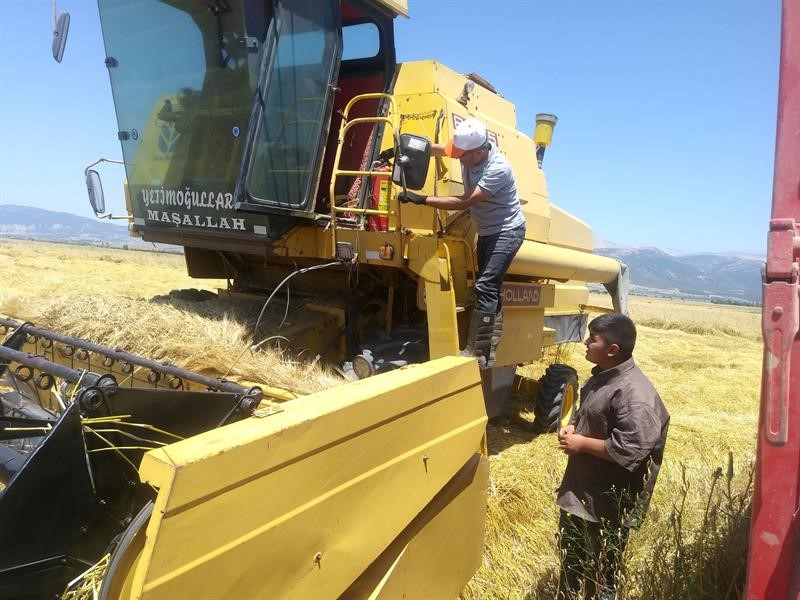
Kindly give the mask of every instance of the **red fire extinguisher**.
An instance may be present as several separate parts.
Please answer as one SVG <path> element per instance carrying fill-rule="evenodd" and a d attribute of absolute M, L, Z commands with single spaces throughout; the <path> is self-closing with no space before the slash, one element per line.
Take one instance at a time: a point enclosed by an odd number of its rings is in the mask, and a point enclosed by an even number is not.
<path fill-rule="evenodd" d="M 391 191 L 391 181 L 389 175 L 390 167 L 387 165 L 382 165 L 374 170 L 385 172 L 386 175 L 377 176 L 373 178 L 371 193 L 372 193 L 371 208 L 377 210 L 388 211 L 389 205 L 389 199 Z M 368 221 L 367 229 L 370 231 L 388 231 L 388 214 L 386 215 L 371 215 Z"/>

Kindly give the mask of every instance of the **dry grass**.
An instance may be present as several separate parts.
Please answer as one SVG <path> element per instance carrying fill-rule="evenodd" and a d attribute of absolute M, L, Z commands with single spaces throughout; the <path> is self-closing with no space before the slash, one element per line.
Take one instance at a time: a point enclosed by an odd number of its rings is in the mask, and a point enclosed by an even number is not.
<path fill-rule="evenodd" d="M 689 588 L 663 583 L 656 596 L 648 576 L 667 573 L 670 557 L 674 555 L 674 506 L 683 501 L 680 523 L 686 544 L 703 537 L 705 512 L 716 467 L 726 467 L 729 450 L 736 459 L 736 474 L 731 484 L 734 491 L 745 487 L 748 463 L 753 459 L 757 420 L 761 352 L 758 311 L 754 309 L 633 297 L 630 312 L 640 329 L 635 359 L 659 391 L 673 417 L 666 455 L 649 516 L 643 528 L 630 538 L 623 598 L 724 597 L 724 593 L 696 594 Z M 0 312 L 48 327 L 202 371 L 236 362 L 234 373 L 243 378 L 306 393 L 338 383 L 335 375 L 318 368 L 287 362 L 278 352 L 251 354 L 247 349 L 254 307 L 213 301 L 190 303 L 155 298 L 184 287 L 215 289 L 225 282 L 192 280 L 185 275 L 182 256 L 0 240 Z M 552 598 L 557 562 L 554 536 L 558 514 L 553 500 L 566 462 L 552 434 L 535 437 L 512 425 L 489 427 L 491 468 L 486 545 L 483 565 L 463 593 L 463 598 Z M 548 363 L 557 360 L 575 366 L 582 381 L 590 373 L 580 345 L 549 352 L 543 362 L 523 369 L 528 376 L 539 377 Z M 746 552 L 739 537 L 728 551 L 741 558 Z M 726 541 L 724 530 L 714 543 L 720 548 Z M 681 568 L 690 572 L 698 564 L 684 564 Z M 741 573 L 722 574 L 734 581 Z"/>
<path fill-rule="evenodd" d="M 647 578 L 655 566 L 670 561 L 674 553 L 674 507 L 686 499 L 680 519 L 684 544 L 704 535 L 703 520 L 717 467 L 727 468 L 729 450 L 735 459 L 733 492 L 746 488 L 755 449 L 760 377 L 761 347 L 759 335 L 760 312 L 756 309 L 635 297 L 631 298 L 630 313 L 640 331 L 634 358 L 660 393 L 672 417 L 665 458 L 649 514 L 642 529 L 632 535 L 628 548 L 626 582 L 621 598 L 723 598 L 732 580 L 741 585 L 742 572 L 723 573 L 725 588 L 719 591 L 706 586 L 707 595 L 681 582 L 662 580 L 656 596 Z M 554 500 L 566 461 L 553 434 L 534 437 L 511 424 L 489 428 L 492 482 L 484 563 L 463 594 L 463 598 L 553 598 L 558 565 L 554 533 L 558 518 Z M 581 382 L 588 376 L 591 365 L 583 359 L 583 348 L 576 343 L 557 358 L 577 368 Z M 551 349 L 542 362 L 523 368 L 527 375 L 538 378 L 556 357 Z M 725 550 L 741 562 L 747 552 L 739 530 L 730 532 L 737 542 Z M 708 569 L 698 562 L 681 568 Z M 717 540 L 718 547 L 734 540 Z M 736 598 L 735 586 L 729 592 Z"/>
<path fill-rule="evenodd" d="M 341 378 L 327 369 L 309 362 L 292 361 L 274 348 L 251 353 L 252 331 L 260 306 L 250 303 L 225 302 L 215 298 L 197 302 L 168 296 L 171 290 L 190 288 L 212 290 L 225 285 L 224 281 L 190 279 L 186 274 L 182 256 L 146 252 L 0 240 L 0 313 L 58 331 L 204 373 L 230 372 L 227 378 L 283 388 L 298 394 L 312 393 L 341 383 Z M 276 302 L 265 320 L 278 323 L 283 316 L 283 306 Z"/>
<path fill-rule="evenodd" d="M 35 310 L 35 306 L 25 306 L 29 300 L 31 304 L 64 293 L 72 295 L 86 293 L 108 297 L 121 296 L 135 298 L 146 298 L 175 289 L 191 287 L 213 290 L 225 283 L 217 280 L 193 280 L 186 275 L 183 255 L 116 249 L 0 239 L 0 272 L 3 284 L 0 294 L 20 296 L 21 308 Z"/>

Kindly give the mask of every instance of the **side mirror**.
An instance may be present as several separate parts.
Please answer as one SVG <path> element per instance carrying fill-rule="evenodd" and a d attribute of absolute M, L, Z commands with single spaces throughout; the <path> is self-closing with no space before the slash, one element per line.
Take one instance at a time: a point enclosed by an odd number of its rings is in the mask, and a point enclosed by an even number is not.
<path fill-rule="evenodd" d="M 424 187 L 430 160 L 431 150 L 431 143 L 428 138 L 410 134 L 401 134 L 399 138 L 399 149 L 396 153 L 394 167 L 392 174 L 392 181 L 411 190 L 418 190 Z"/>
<path fill-rule="evenodd" d="M 105 204 L 102 183 L 99 174 L 94 170 L 88 170 L 86 173 L 86 184 L 90 203 L 96 216 L 101 217 L 105 216 Z"/>
<path fill-rule="evenodd" d="M 70 16 L 68 12 L 60 14 L 54 24 L 52 47 L 53 58 L 59 63 L 62 61 L 66 43 L 70 22 Z"/>

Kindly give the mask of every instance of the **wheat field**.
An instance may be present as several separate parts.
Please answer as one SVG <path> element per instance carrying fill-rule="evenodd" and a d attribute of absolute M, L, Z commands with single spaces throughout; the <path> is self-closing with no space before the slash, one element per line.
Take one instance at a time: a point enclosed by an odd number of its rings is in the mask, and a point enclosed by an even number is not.
<path fill-rule="evenodd" d="M 761 353 L 759 309 L 636 297 L 631 297 L 630 312 L 640 331 L 634 358 L 659 391 L 672 417 L 665 459 L 645 526 L 631 536 L 621 580 L 620 598 L 738 598 L 741 594 L 749 517 L 750 484 L 758 414 Z M 227 282 L 189 279 L 180 255 L 0 239 L 0 313 L 56 330 L 203 372 L 223 365 L 231 377 L 282 387 L 300 395 L 341 383 L 339 375 L 319 365 L 289 360 L 278 352 L 249 352 L 248 345 L 255 316 L 253 305 L 212 300 L 187 306 L 168 294 L 181 288 L 223 289 Z M 554 498 L 566 461 L 553 434 L 534 436 L 512 419 L 488 428 L 491 474 L 483 564 L 461 595 L 466 599 L 532 599 L 553 597 L 558 561 L 555 539 L 557 516 Z M 581 381 L 587 377 L 591 366 L 584 360 L 582 346 L 575 344 L 547 351 L 542 362 L 519 369 L 522 374 L 538 378 L 550 362 L 565 362 L 577 368 Z M 531 418 L 529 398 L 514 396 L 522 418 Z M 600 295 L 592 303 L 607 302 Z"/>
<path fill-rule="evenodd" d="M 630 315 L 637 324 L 638 336 L 634 359 L 658 390 L 672 417 L 665 455 L 648 517 L 640 530 L 632 534 L 626 554 L 626 571 L 620 597 L 647 600 L 654 598 L 740 598 L 746 559 L 751 467 L 755 454 L 761 362 L 760 313 L 758 309 L 639 297 L 631 297 Z M 490 428 L 491 478 L 487 543 L 483 566 L 465 590 L 464 598 L 553 598 L 558 562 L 554 533 L 559 515 L 553 499 L 566 463 L 553 434 L 533 437 L 512 424 Z M 591 365 L 585 359 L 582 345 L 575 344 L 557 357 L 578 370 L 580 382 L 588 378 Z M 540 377 L 556 352 L 550 352 L 541 363 L 520 369 L 533 377 Z M 606 300 L 599 296 L 590 300 L 596 305 Z"/>
<path fill-rule="evenodd" d="M 0 239 L 0 313 L 47 328 L 90 340 L 203 373 L 223 371 L 230 380 L 252 381 L 284 389 L 299 395 L 315 392 L 341 382 L 340 377 L 321 365 L 290 360 L 277 351 L 251 352 L 252 329 L 260 307 L 250 303 L 214 299 L 202 302 L 185 301 L 169 296 L 170 291 L 191 288 L 209 291 L 226 288 L 225 280 L 197 280 L 187 277 L 183 255 Z M 280 320 L 284 309 L 277 304 L 265 317 Z"/>

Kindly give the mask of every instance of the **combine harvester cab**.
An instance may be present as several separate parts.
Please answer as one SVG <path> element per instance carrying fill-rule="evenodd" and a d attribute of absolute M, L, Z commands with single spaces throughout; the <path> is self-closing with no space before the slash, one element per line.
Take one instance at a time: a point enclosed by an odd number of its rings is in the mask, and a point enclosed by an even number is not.
<path fill-rule="evenodd" d="M 481 562 L 488 473 L 484 441 L 485 415 L 475 361 L 450 357 L 279 404 L 264 400 L 260 388 L 247 388 L 3 318 L 0 328 L 9 334 L 0 349 L 0 457 L 0 522 L 0 596 L 12 598 L 181 598 L 337 598 L 455 597 Z"/>

